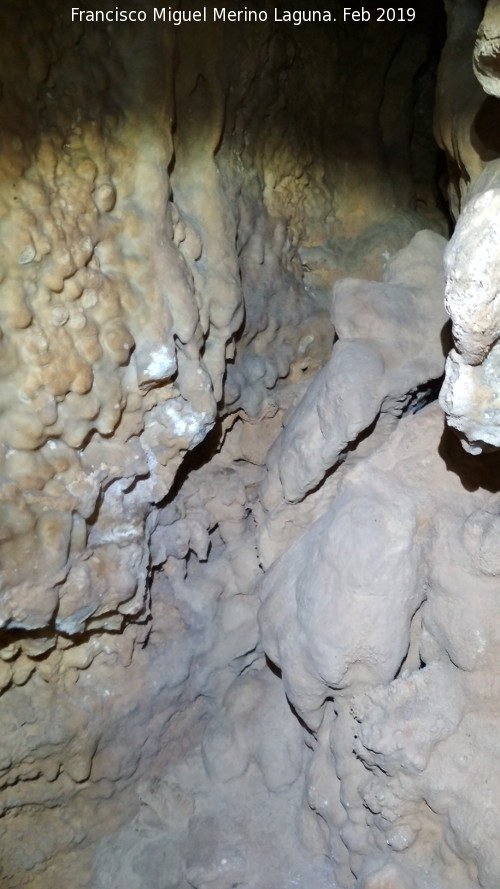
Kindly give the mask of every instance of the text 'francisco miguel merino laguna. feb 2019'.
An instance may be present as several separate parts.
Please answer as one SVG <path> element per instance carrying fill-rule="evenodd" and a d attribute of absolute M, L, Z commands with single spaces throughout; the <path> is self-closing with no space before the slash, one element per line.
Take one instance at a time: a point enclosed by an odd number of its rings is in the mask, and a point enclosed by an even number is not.
<path fill-rule="evenodd" d="M 118 7 L 106 10 L 90 10 L 73 7 L 71 11 L 71 22 L 144 22 L 148 20 L 176 25 L 207 22 L 240 22 L 251 23 L 266 22 L 270 20 L 298 25 L 314 22 L 366 22 L 374 20 L 381 22 L 413 22 L 417 14 L 413 7 L 379 7 L 371 10 L 364 7 L 344 7 L 335 14 L 326 9 L 284 10 L 275 8 L 273 15 L 265 10 L 257 10 L 246 7 L 236 10 L 224 7 L 209 7 L 205 6 L 197 10 L 182 10 L 163 7 L 150 10 L 125 10 Z"/>

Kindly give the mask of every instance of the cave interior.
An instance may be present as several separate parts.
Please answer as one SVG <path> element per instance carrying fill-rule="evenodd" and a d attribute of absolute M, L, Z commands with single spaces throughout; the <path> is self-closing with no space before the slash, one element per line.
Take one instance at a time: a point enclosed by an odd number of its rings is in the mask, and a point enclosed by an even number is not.
<path fill-rule="evenodd" d="M 415 0 L 415 7 L 345 6 L 334 0 L 316 10 L 283 0 L 216 7 L 183 0 L 161 10 L 146 0 L 82 11 L 59 0 L 2 0 L 0 38 L 0 878 L 1 889 L 463 889 L 500 887 L 500 682 L 500 0 Z"/>

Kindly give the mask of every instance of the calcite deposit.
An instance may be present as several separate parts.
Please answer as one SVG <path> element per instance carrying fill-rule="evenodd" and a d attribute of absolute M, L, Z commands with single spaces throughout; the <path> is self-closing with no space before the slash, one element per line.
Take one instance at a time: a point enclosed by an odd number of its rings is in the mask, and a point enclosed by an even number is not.
<path fill-rule="evenodd" d="M 461 433 L 464 447 L 472 453 L 479 453 L 485 448 L 500 447 L 499 363 L 500 309 L 498 304 L 497 277 L 499 233 L 496 225 L 499 175 L 497 106 L 499 83 L 495 60 L 500 31 L 500 12 L 498 2 L 488 2 L 475 37 L 473 57 L 474 72 L 482 88 L 481 102 L 470 137 L 471 144 L 479 154 L 480 164 L 476 166 L 463 208 L 445 257 L 447 278 L 446 306 L 452 320 L 455 347 L 447 358 L 446 379 L 441 396 L 441 403 L 448 416 L 448 422 Z"/>
<path fill-rule="evenodd" d="M 338 21 L 294 24 L 291 5 L 279 3 L 276 22 L 155 21 L 149 0 L 143 22 L 129 20 L 139 4 L 125 2 L 123 19 L 100 23 L 71 12 L 61 0 L 4 2 L 0 14 L 0 713 L 0 883 L 6 889 L 424 889 L 499 889 L 498 663 L 500 574 L 497 235 L 500 143 L 496 118 L 499 3 L 450 0 L 421 9 L 413 22 L 344 21 L 340 2 L 328 4 Z"/>
<path fill-rule="evenodd" d="M 480 453 L 485 446 L 500 447 L 500 304 L 498 296 L 498 255 L 500 239 L 497 224 L 497 204 L 500 195 L 499 184 L 500 169 L 497 161 L 492 161 L 478 177 L 471 189 L 465 206 L 446 252 L 445 264 L 447 271 L 446 305 L 453 322 L 453 335 L 455 346 L 447 358 L 446 381 L 441 394 L 441 403 L 448 416 L 448 422 L 463 434 L 464 446 L 473 453 Z"/>
<path fill-rule="evenodd" d="M 487 664 L 496 649 L 495 613 L 498 590 L 498 547 L 494 540 L 499 495 L 482 488 L 481 471 L 498 466 L 498 459 L 475 468 L 471 462 L 459 473 L 453 445 L 446 437 L 438 451 L 444 420 L 435 406 L 401 420 L 395 432 L 371 456 L 357 462 L 345 474 L 332 505 L 269 570 L 262 582 L 260 618 L 264 648 L 281 668 L 287 696 L 317 738 L 305 791 L 311 808 L 328 828 L 327 840 L 335 849 L 336 874 L 340 885 L 354 885 L 350 871 L 358 875 L 360 886 L 379 885 L 359 876 L 380 860 L 403 872 L 394 886 L 494 886 L 498 876 L 493 824 L 487 814 L 498 790 L 494 774 L 485 788 L 476 782 L 486 765 L 478 751 L 472 759 L 472 738 L 479 729 L 476 694 L 481 685 L 494 713 L 495 688 L 486 689 Z M 397 854 L 398 866 L 391 863 L 390 849 Z"/>

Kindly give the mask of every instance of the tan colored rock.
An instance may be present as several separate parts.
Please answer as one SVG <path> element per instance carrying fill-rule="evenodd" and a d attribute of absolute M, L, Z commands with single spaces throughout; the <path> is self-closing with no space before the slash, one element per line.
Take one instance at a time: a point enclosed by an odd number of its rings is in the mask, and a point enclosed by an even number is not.
<path fill-rule="evenodd" d="M 363 279 L 407 243 L 425 220 L 440 229 L 432 184 L 419 178 L 416 148 L 431 110 L 420 73 L 429 60 L 429 39 L 395 23 L 381 46 L 374 24 L 363 32 L 346 26 L 332 45 L 327 28 L 194 26 L 69 23 L 64 3 L 27 1 L 22 11 L 6 0 L 0 51 L 0 430 L 1 713 L 6 743 L 0 753 L 2 868 L 6 888 L 103 889 L 242 883 L 332 887 L 332 859 L 345 886 L 362 879 L 410 882 L 420 860 L 395 864 L 393 856 L 435 847 L 431 829 L 442 831 L 445 814 L 418 823 L 426 796 L 439 797 L 441 760 L 429 755 L 429 788 L 385 787 L 360 787 L 376 771 L 350 708 L 354 691 L 383 682 L 380 698 L 357 704 L 366 743 L 376 734 L 381 711 L 399 732 L 399 703 L 384 694 L 409 644 L 406 667 L 417 670 L 419 626 L 411 614 L 424 597 L 420 570 L 422 505 L 415 494 L 435 451 L 415 445 L 405 471 L 419 475 L 412 488 L 391 448 L 371 478 L 372 462 L 355 479 L 324 478 L 335 462 L 330 379 L 318 419 L 328 455 L 314 453 L 313 430 L 302 448 L 311 465 L 286 484 L 308 494 L 300 508 L 263 484 L 268 449 L 283 423 L 293 428 L 299 398 L 313 398 L 337 328 L 345 384 L 352 384 L 360 353 L 382 368 L 383 385 L 373 403 L 392 412 L 371 440 L 365 394 L 351 385 L 342 440 L 347 446 L 366 431 L 367 445 L 354 453 L 359 463 L 395 430 L 403 406 L 416 406 L 441 357 L 436 331 L 425 340 L 437 285 L 438 237 L 428 236 L 413 262 L 391 264 L 392 282 L 371 286 Z M 255 587 L 267 565 L 303 531 L 305 536 L 267 574 L 270 582 L 297 550 L 309 557 L 314 520 L 329 533 L 335 538 L 317 575 L 324 599 L 333 554 L 341 593 L 339 661 L 333 659 L 323 610 L 317 607 L 297 644 L 297 677 L 270 668 L 259 640 Z M 291 708 L 284 691 L 310 714 L 293 682 L 310 676 L 309 652 L 331 680 L 346 683 L 337 716 L 329 700 L 316 738 Z M 495 524 L 479 496 L 461 541 L 493 584 L 496 569 Z M 446 583 L 432 563 L 437 598 L 424 623 L 427 651 L 457 650 L 472 662 L 473 653 L 442 624 Z M 484 862 L 491 845 L 466 849 L 467 824 L 455 826 L 449 873 L 461 875 L 476 857 L 491 882 Z M 462 750 L 452 719 L 433 736 L 431 705 L 419 737 Z M 352 576 L 367 613 L 353 632 L 347 604 Z M 330 285 L 347 274 L 358 280 L 341 286 L 334 326 L 329 319 Z M 402 770 L 390 735 L 380 734 L 392 771 Z M 326 677 L 314 674 L 313 708 L 318 718 Z M 297 819 L 313 818 L 308 848 L 300 847 Z M 459 713 L 455 668 L 446 668 L 451 703 Z M 388 795 L 377 822 L 370 808 L 386 789 Z M 353 293 L 371 323 L 369 329 L 350 304 Z M 263 629 L 269 651 L 283 628 Z M 372 583 L 371 573 L 385 550 L 385 571 Z M 275 497 L 280 520 L 265 527 Z M 406 761 L 418 764 L 418 750 L 409 742 Z M 397 516 L 388 492 L 402 492 Z M 376 653 L 369 646 L 373 622 L 378 627 Z M 379 322 L 391 344 L 371 334 Z M 363 542 L 379 518 L 370 549 Z M 300 805 L 308 779 L 310 804 Z M 265 563 L 262 536 L 270 532 Z M 419 693 L 417 679 L 402 688 Z M 432 169 L 435 148 L 424 150 Z"/>

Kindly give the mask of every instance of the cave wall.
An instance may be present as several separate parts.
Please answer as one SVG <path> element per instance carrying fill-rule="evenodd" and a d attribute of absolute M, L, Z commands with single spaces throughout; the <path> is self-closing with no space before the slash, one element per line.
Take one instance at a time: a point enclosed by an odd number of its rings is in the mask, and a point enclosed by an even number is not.
<path fill-rule="evenodd" d="M 1 596 L 0 709 L 7 731 L 0 765 L 2 876 L 5 887 L 256 887 L 471 887 L 499 885 L 495 841 L 497 781 L 490 768 L 495 749 L 496 596 L 498 581 L 496 455 L 463 454 L 434 403 L 451 343 L 443 295 L 453 316 L 461 260 L 469 267 L 467 208 L 447 248 L 448 224 L 438 189 L 439 157 L 430 135 L 434 82 L 444 24 L 444 10 L 424 13 L 413 26 L 344 25 L 332 40 L 329 25 L 137 24 L 69 23 L 66 5 L 53 0 L 45 6 L 6 4 L 0 59 L 1 331 L 2 390 L 0 570 Z M 470 63 L 481 6 L 446 2 L 448 36 L 439 67 L 435 132 L 447 155 L 451 213 L 460 213 L 469 186 L 470 215 L 496 172 L 489 122 L 494 116 Z M 476 44 L 475 67 L 484 73 L 493 31 L 490 4 Z M 456 316 L 450 366 L 467 359 Z M 474 369 L 497 335 L 495 314 L 487 342 L 469 356 Z M 496 248 L 490 221 L 483 266 Z M 496 386 L 493 356 L 482 375 Z"/>
<path fill-rule="evenodd" d="M 2 535 L 2 581 L 10 592 L 3 600 L 3 626 L 18 633 L 21 656 L 5 663 L 4 688 L 11 680 L 11 667 L 24 675 L 30 668 L 30 657 L 52 649 L 60 632 L 70 637 L 97 630 L 116 631 L 147 612 L 149 506 L 167 496 L 184 453 L 201 441 L 221 414 L 241 408 L 256 417 L 276 381 L 286 375 L 298 353 L 319 366 L 326 356 L 330 334 L 298 347 L 328 303 L 303 286 L 299 245 L 327 256 L 304 261 L 331 280 L 343 266 L 338 243 L 380 221 L 393 228 L 396 247 L 423 223 L 415 214 L 409 147 L 412 125 L 408 114 L 396 135 L 405 150 L 383 154 L 386 112 L 396 92 L 392 68 L 396 64 L 408 92 L 429 48 L 421 36 L 409 54 L 402 29 L 394 29 L 385 54 L 379 54 L 373 32 L 363 47 L 369 58 L 342 79 L 351 51 L 347 33 L 339 44 L 337 65 L 304 81 L 301 73 L 328 52 L 328 35 L 319 28 L 310 41 L 292 30 L 207 28 L 201 35 L 189 28 L 68 25 L 63 5 L 52 4 L 46 16 L 30 8 L 20 17 L 11 4 L 5 33 L 10 45 L 3 57 L 2 198 L 4 207 L 2 249 L 3 374 L 6 380 L 2 419 L 5 528 Z M 351 110 L 339 135 L 326 108 L 340 104 L 339 95 Z M 397 205 L 393 171 L 386 158 L 398 158 L 404 187 Z M 362 149 L 368 155 L 330 184 L 345 155 L 357 158 Z M 359 89 L 364 67 L 378 51 L 368 93 Z M 380 112 L 380 120 L 366 120 L 358 96 Z M 370 245 L 347 262 L 362 267 L 374 249 Z M 223 50 L 230 37 L 236 44 L 231 55 Z"/>

